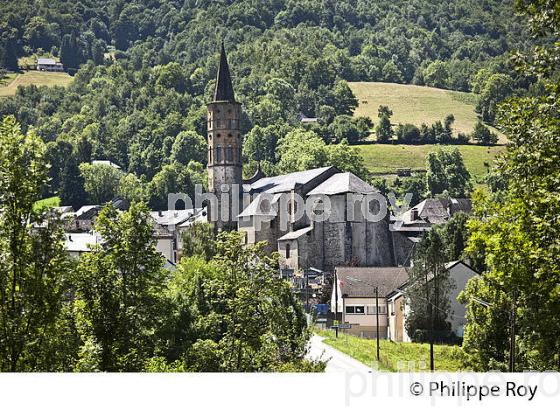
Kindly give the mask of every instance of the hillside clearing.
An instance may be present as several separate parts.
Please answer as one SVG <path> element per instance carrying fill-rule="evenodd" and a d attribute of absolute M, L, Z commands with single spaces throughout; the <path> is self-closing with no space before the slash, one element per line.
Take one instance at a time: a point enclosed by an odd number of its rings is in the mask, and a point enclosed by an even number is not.
<path fill-rule="evenodd" d="M 363 157 L 365 166 L 374 174 L 395 174 L 398 168 L 409 168 L 414 171 L 420 171 L 425 170 L 425 158 L 428 153 L 441 147 L 445 149 L 450 149 L 457 148 L 461 153 L 466 166 L 470 173 L 476 179 L 481 179 L 487 172 L 485 163 L 491 166 L 494 159 L 498 153 L 506 148 L 503 146 L 495 146 L 491 147 L 472 145 L 461 145 L 443 146 L 428 144 L 430 145 L 401 145 L 379 144 L 366 144 L 355 146 Z"/>
<path fill-rule="evenodd" d="M 52 208 L 60 206 L 60 198 L 56 196 L 55 196 L 36 201 L 33 207 L 36 211 L 40 211 L 46 209 Z"/>
<path fill-rule="evenodd" d="M 377 113 L 379 105 L 387 105 L 394 112 L 391 121 L 394 125 L 401 123 L 409 123 L 419 126 L 423 123 L 430 125 L 436 121 L 444 119 L 448 114 L 453 114 L 455 118 L 454 128 L 456 133 L 471 133 L 478 119 L 475 110 L 477 96 L 473 94 L 422 86 L 374 82 L 352 82 L 348 84 L 360 103 L 354 113 L 355 116 L 367 116 L 377 123 Z M 500 143 L 505 143 L 507 140 L 504 135 L 494 128 L 490 127 L 500 137 Z"/>
<path fill-rule="evenodd" d="M 0 86 L 0 97 L 6 97 L 15 95 L 18 86 L 27 86 L 33 84 L 37 86 L 66 86 L 70 84 L 73 78 L 69 74 L 61 72 L 46 72 L 33 70 L 31 71 L 25 71 L 20 74 L 9 74 L 7 81 L 5 80 Z"/>

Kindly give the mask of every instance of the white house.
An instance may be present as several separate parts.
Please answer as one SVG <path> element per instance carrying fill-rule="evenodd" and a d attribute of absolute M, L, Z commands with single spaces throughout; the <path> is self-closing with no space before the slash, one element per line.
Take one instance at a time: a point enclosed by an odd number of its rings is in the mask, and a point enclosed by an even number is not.
<path fill-rule="evenodd" d="M 369 338 L 375 338 L 378 328 L 380 338 L 387 338 L 389 322 L 387 306 L 387 296 L 401 284 L 408 280 L 408 271 L 402 267 L 336 267 L 335 272 L 336 284 L 333 288 L 331 299 L 331 312 L 338 311 L 341 323 L 352 326 L 346 332 L 362 337 Z M 376 315 L 376 304 L 380 315 Z M 376 287 L 378 296 L 377 301 L 376 298 Z M 376 326 L 379 317 L 379 327 Z"/>
<path fill-rule="evenodd" d="M 49 71 L 60 72 L 64 71 L 64 68 L 62 63 L 57 62 L 53 59 L 49 58 L 38 58 L 37 61 L 37 70 L 42 71 Z"/>
<path fill-rule="evenodd" d="M 454 261 L 446 264 L 446 268 L 449 273 L 449 278 L 451 282 L 451 290 L 449 295 L 451 306 L 450 313 L 448 319 L 451 325 L 451 331 L 458 337 L 462 338 L 466 321 L 466 309 L 465 305 L 458 302 L 457 298 L 459 294 L 465 287 L 469 279 L 479 275 L 474 269 L 464 262 L 460 261 Z M 410 283 L 405 282 L 393 290 L 387 297 L 389 320 L 388 336 L 390 340 L 397 342 L 403 341 L 408 342 L 411 340 L 406 331 L 405 324 L 410 308 L 406 298 L 406 290 Z"/>
<path fill-rule="evenodd" d="M 156 211 L 149 212 L 154 221 L 155 237 L 157 241 L 156 248 L 159 252 L 163 254 L 165 258 L 174 263 L 180 260 L 182 248 L 182 233 L 193 221 L 203 220 L 206 215 L 206 210 L 202 208 L 192 208 L 194 209 L 178 210 Z"/>
<path fill-rule="evenodd" d="M 85 233 L 83 232 L 69 233 L 65 233 L 65 247 L 67 251 L 71 257 L 79 257 L 85 253 L 91 252 L 91 248 L 101 242 L 100 236 L 94 231 Z"/>

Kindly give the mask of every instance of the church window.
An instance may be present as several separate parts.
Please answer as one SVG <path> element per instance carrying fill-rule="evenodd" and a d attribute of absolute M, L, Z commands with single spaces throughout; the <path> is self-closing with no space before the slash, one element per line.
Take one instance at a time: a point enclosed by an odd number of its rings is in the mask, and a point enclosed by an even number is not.
<path fill-rule="evenodd" d="M 215 159 L 217 163 L 220 163 L 222 160 L 222 155 L 221 146 L 218 145 L 215 150 L 216 150 L 215 155 Z"/>
<path fill-rule="evenodd" d="M 286 244 L 286 249 L 285 253 L 286 255 L 286 259 L 290 258 L 291 248 L 290 244 L 288 244 L 290 243 Z"/>
<path fill-rule="evenodd" d="M 210 149 L 209 152 L 209 162 L 211 165 L 212 161 L 212 149 Z"/>
<path fill-rule="evenodd" d="M 226 161 L 228 162 L 232 162 L 233 160 L 233 149 L 231 145 L 228 145 L 226 151 Z"/>

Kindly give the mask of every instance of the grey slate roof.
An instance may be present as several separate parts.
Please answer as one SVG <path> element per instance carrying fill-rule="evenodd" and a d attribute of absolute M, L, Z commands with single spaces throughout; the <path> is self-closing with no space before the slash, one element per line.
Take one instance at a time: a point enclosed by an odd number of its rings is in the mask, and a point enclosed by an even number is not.
<path fill-rule="evenodd" d="M 245 189 L 250 191 L 274 193 L 288 192 L 294 189 L 296 185 L 300 184 L 302 185 L 308 183 L 322 174 L 335 168 L 331 166 L 319 168 L 271 177 L 262 178 L 251 184 L 247 184 Z"/>
<path fill-rule="evenodd" d="M 349 172 L 341 173 L 335 174 L 307 194 L 310 195 L 320 195 L 318 194 L 331 195 L 349 193 L 370 194 L 377 191 L 370 185 L 355 175 Z"/>
<path fill-rule="evenodd" d="M 58 214 L 62 215 L 75 212 L 72 206 L 57 206 L 59 207 L 55 207 L 52 209 L 58 213 Z"/>
<path fill-rule="evenodd" d="M 385 297 L 393 291 L 398 288 L 408 280 L 408 273 L 406 268 L 400 267 L 336 267 L 337 280 L 341 281 L 341 292 L 344 297 L 373 297 L 376 285 L 379 289 L 379 297 Z"/>
<path fill-rule="evenodd" d="M 174 225 L 178 225 L 183 223 L 193 216 L 197 215 L 201 210 L 200 208 L 193 208 L 195 209 L 178 210 L 156 211 L 151 211 L 150 214 L 151 216 L 158 225 L 165 226 Z"/>
<path fill-rule="evenodd" d="M 278 193 L 272 195 L 272 198 L 263 198 L 263 194 L 259 192 L 253 200 L 238 216 L 238 218 L 254 216 L 277 216 L 277 207 L 273 204 L 276 204 L 280 198 L 282 194 Z"/>
<path fill-rule="evenodd" d="M 297 239 L 303 235 L 313 230 L 313 226 L 309 226 L 298 230 L 289 232 L 278 239 L 278 241 L 291 240 Z"/>
<path fill-rule="evenodd" d="M 53 59 L 49 58 L 38 58 L 37 60 L 37 64 L 40 65 L 55 65 L 56 63 L 57 62 Z"/>
<path fill-rule="evenodd" d="M 120 166 L 108 160 L 94 160 L 90 163 L 93 165 L 103 165 L 110 166 L 116 169 L 120 170 L 121 168 Z"/>
<path fill-rule="evenodd" d="M 397 221 L 402 221 L 402 225 L 421 224 L 441 224 L 445 222 L 455 213 L 461 211 L 468 213 L 471 212 L 472 204 L 470 199 L 462 198 L 457 199 L 453 198 L 448 199 L 444 198 L 429 198 L 416 205 L 403 214 Z M 413 209 L 417 211 L 418 216 L 417 220 L 412 218 Z"/>
<path fill-rule="evenodd" d="M 98 214 L 101 209 L 101 206 L 97 205 L 85 205 L 78 209 L 75 214 L 77 219 L 81 219 L 85 220 L 90 219 Z"/>
<path fill-rule="evenodd" d="M 233 87 L 228 64 L 224 46 L 222 41 L 221 48 L 220 59 L 217 76 L 216 82 L 216 86 L 214 96 L 214 101 L 222 101 L 235 102 Z"/>

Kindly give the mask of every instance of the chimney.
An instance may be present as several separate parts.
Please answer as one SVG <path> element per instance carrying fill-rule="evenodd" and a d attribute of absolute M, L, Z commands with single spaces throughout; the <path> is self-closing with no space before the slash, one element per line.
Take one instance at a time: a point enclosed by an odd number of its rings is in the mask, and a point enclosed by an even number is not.
<path fill-rule="evenodd" d="M 72 236 L 70 235 L 68 235 L 68 239 L 70 242 L 73 241 L 72 238 Z"/>
<path fill-rule="evenodd" d="M 158 216 L 161 217 L 163 216 L 163 211 L 162 210 L 158 210 Z"/>

